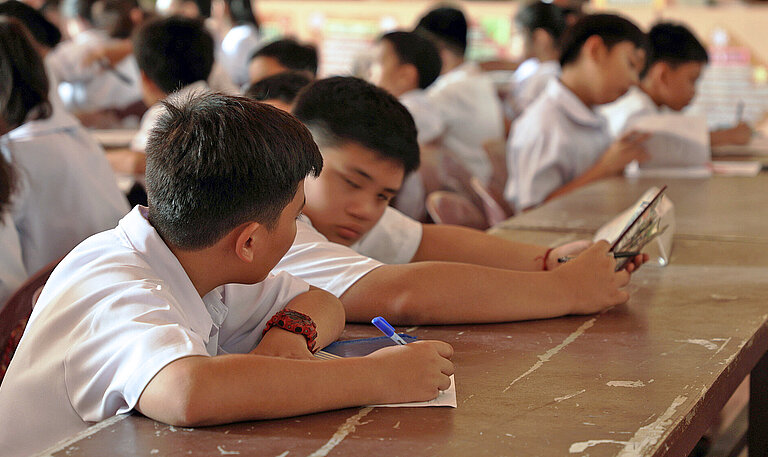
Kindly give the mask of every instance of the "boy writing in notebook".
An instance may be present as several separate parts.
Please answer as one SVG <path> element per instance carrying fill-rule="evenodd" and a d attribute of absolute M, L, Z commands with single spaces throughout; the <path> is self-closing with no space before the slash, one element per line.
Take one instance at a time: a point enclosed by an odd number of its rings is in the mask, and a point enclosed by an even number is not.
<path fill-rule="evenodd" d="M 294 241 L 296 222 L 304 204 L 303 179 L 320 172 L 323 160 L 307 129 L 282 110 L 242 98 L 210 94 L 168 102 L 148 140 L 147 187 L 150 207 L 136 207 L 115 229 L 90 237 L 63 259 L 44 287 L 0 390 L 0 438 L 5 456 L 30 455 L 86 428 L 87 424 L 135 409 L 150 418 L 176 425 L 195 426 L 290 416 L 357 405 L 432 399 L 449 385 L 451 347 L 445 343 L 424 341 L 378 351 L 366 357 L 324 361 L 312 360 L 311 353 L 335 340 L 344 326 L 344 310 L 336 298 L 286 274 L 267 275 Z M 399 373 L 397 384 L 387 381 L 393 371 Z"/>
<path fill-rule="evenodd" d="M 507 146 L 507 160 L 509 176 L 505 189 L 505 199 L 517 210 L 524 210 L 597 180 L 621 173 L 629 162 L 644 160 L 647 155 L 643 144 L 649 135 L 630 132 L 613 142 L 605 121 L 595 110 L 596 106 L 611 102 L 623 95 L 633 85 L 637 83 L 639 71 L 643 68 L 646 37 L 633 23 L 619 16 L 604 14 L 584 16 L 564 34 L 560 59 L 562 70 L 561 78 L 551 80 L 544 91 L 517 120 Z"/>
<path fill-rule="evenodd" d="M 306 190 L 305 220 L 298 222 L 296 241 L 274 271 L 286 271 L 338 296 L 344 304 L 348 321 L 364 322 L 380 314 L 394 324 L 432 324 L 500 322 L 596 312 L 627 300 L 629 294 L 621 288 L 629 281 L 629 271 L 614 272 L 615 260 L 607 255 L 608 245 L 604 242 L 596 243 L 571 262 L 558 266 L 557 258 L 584 250 L 589 243 L 578 242 L 553 249 L 502 240 L 479 231 L 453 226 L 423 225 L 387 206 L 402 184 L 404 176 L 419 165 L 419 150 L 414 123 L 407 111 L 395 98 L 383 90 L 356 78 L 337 77 L 315 82 L 305 88 L 295 102 L 293 114 L 309 127 L 324 156 L 325 168 L 319 177 L 308 180 Z M 643 259 L 638 257 L 628 270 L 634 269 Z"/>
<path fill-rule="evenodd" d="M 657 114 L 666 107 L 673 111 L 680 111 L 690 104 L 696 92 L 696 83 L 709 59 L 706 50 L 692 32 L 682 25 L 667 23 L 659 23 L 652 28 L 648 34 L 649 42 L 649 51 L 644 71 L 640 75 L 641 79 L 637 87 L 632 87 L 628 93 L 615 102 L 602 108 L 601 112 L 608 120 L 612 133 L 617 136 L 632 126 L 633 120 L 640 116 Z M 730 144 L 748 144 L 752 134 L 751 128 L 741 120 L 735 127 L 710 132 L 710 146 L 720 146 Z"/>

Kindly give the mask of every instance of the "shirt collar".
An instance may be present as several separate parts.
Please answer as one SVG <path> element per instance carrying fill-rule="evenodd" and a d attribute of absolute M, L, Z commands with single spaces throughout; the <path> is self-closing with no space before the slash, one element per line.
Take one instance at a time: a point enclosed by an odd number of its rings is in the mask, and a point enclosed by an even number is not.
<path fill-rule="evenodd" d="M 189 320 L 192 331 L 202 336 L 207 344 L 214 320 L 209 309 L 212 303 L 221 302 L 219 292 L 216 288 L 202 299 L 180 263 L 147 219 L 147 208 L 138 205 L 120 221 L 118 227 L 130 244 L 165 283 L 183 310 L 190 310 L 186 315 Z"/>
<path fill-rule="evenodd" d="M 605 128 L 606 124 L 605 119 L 593 110 L 586 106 L 573 92 L 563 85 L 559 78 L 553 78 L 548 84 L 545 89 L 546 95 L 556 104 L 560 106 L 562 112 L 575 123 L 590 127 Z"/>
<path fill-rule="evenodd" d="M 39 136 L 73 130 L 80 127 L 79 121 L 70 114 L 62 109 L 56 109 L 55 105 L 52 105 L 52 113 L 48 118 L 28 121 L 6 134 L 7 139 L 16 141 Z"/>

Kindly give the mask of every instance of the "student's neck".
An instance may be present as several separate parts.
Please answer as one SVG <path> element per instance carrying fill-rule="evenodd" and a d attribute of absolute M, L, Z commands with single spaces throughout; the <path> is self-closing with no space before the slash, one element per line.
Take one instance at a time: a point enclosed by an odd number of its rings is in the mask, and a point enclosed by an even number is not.
<path fill-rule="evenodd" d="M 203 297 L 215 288 L 227 283 L 232 282 L 227 280 L 222 276 L 229 270 L 223 265 L 218 265 L 210 261 L 218 257 L 209 251 L 217 246 L 194 251 L 183 250 L 169 245 L 169 248 L 179 262 L 200 296 Z"/>
<path fill-rule="evenodd" d="M 596 103 L 589 82 L 592 78 L 588 75 L 582 74 L 583 72 L 577 67 L 568 67 L 562 71 L 560 78 L 561 83 L 568 89 L 588 107 L 591 109 Z"/>
<path fill-rule="evenodd" d="M 443 59 L 443 63 L 441 71 L 441 74 L 446 74 L 458 67 L 462 65 L 465 61 L 464 57 L 461 57 L 449 52 L 445 52 L 441 54 L 441 58 Z"/>
<path fill-rule="evenodd" d="M 554 49 L 550 49 L 552 50 L 540 51 L 536 57 L 540 62 L 544 62 L 555 61 L 559 60 L 559 52 Z"/>
<path fill-rule="evenodd" d="M 650 79 L 646 78 L 641 81 L 638 86 L 645 94 L 649 96 L 655 105 L 660 108 L 664 105 L 661 99 L 659 92 L 658 86 Z"/>

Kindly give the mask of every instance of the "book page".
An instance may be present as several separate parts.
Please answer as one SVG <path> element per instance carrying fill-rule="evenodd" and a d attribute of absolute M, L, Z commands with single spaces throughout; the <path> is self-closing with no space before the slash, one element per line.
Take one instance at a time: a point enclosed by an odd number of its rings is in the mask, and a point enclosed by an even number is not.
<path fill-rule="evenodd" d="M 653 136 L 646 141 L 645 146 L 651 156 L 649 160 L 640 164 L 640 169 L 688 167 L 704 166 L 710 161 L 709 132 L 707 124 L 704 118 L 679 114 L 658 114 L 639 116 L 631 121 L 631 130 L 650 132 Z"/>

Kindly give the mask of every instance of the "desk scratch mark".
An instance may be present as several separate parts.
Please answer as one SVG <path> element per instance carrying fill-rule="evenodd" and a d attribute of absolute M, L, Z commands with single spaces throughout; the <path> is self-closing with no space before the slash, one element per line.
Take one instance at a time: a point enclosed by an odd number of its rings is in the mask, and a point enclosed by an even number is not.
<path fill-rule="evenodd" d="M 220 444 L 217 448 L 219 451 L 221 455 L 238 455 L 241 453 L 238 451 L 228 451 L 224 449 Z"/>
<path fill-rule="evenodd" d="M 657 444 L 666 432 L 668 427 L 672 424 L 672 417 L 680 406 L 687 400 L 687 396 L 677 396 L 667 409 L 657 420 L 650 424 L 642 427 L 633 435 L 622 450 L 617 455 L 617 457 L 637 457 L 646 454 L 648 448 Z"/>
<path fill-rule="evenodd" d="M 555 398 L 554 401 L 558 403 L 568 399 L 572 398 L 585 392 L 587 390 L 583 389 L 579 391 L 569 395 L 567 395 L 560 397 Z"/>
<path fill-rule="evenodd" d="M 675 340 L 675 342 L 693 344 L 702 346 L 709 350 L 714 350 L 718 349 L 718 345 L 708 340 L 704 339 L 689 339 L 687 340 Z"/>
<path fill-rule="evenodd" d="M 288 455 L 290 451 L 286 451 L 281 454 L 275 457 L 286 457 Z"/>
<path fill-rule="evenodd" d="M 325 457 L 350 434 L 354 432 L 357 426 L 362 425 L 360 420 L 372 411 L 373 407 L 364 407 L 356 414 L 347 419 L 344 423 L 329 440 L 326 444 L 308 456 L 309 457 Z"/>
<path fill-rule="evenodd" d="M 644 387 L 645 383 L 640 380 L 635 381 L 610 381 L 605 384 L 612 387 L 628 387 L 633 388 L 640 387 Z"/>
<path fill-rule="evenodd" d="M 71 445 L 83 439 L 89 438 L 98 432 L 113 425 L 131 415 L 129 414 L 120 414 L 104 420 L 68 438 L 57 443 L 39 454 L 38 457 L 47 456 L 51 456 L 55 453 L 59 452 Z"/>
<path fill-rule="evenodd" d="M 730 338 L 725 339 L 722 345 L 717 350 L 710 359 L 710 360 L 720 353 L 732 339 L 732 337 L 728 337 Z"/>
<path fill-rule="evenodd" d="M 561 343 L 543 354 L 538 356 L 539 360 L 530 368 L 524 373 L 511 382 L 502 392 L 503 393 L 507 392 L 514 384 L 521 380 L 540 368 L 544 363 L 548 361 L 566 347 L 572 343 L 584 333 L 588 329 L 593 326 L 597 318 L 592 318 L 581 325 L 577 330 L 572 333 Z"/>
<path fill-rule="evenodd" d="M 569 449 L 569 453 L 579 453 L 583 452 L 588 448 L 596 445 L 603 444 L 612 444 L 625 445 L 629 442 L 624 441 L 608 440 L 589 440 L 589 441 L 573 443 Z"/>

